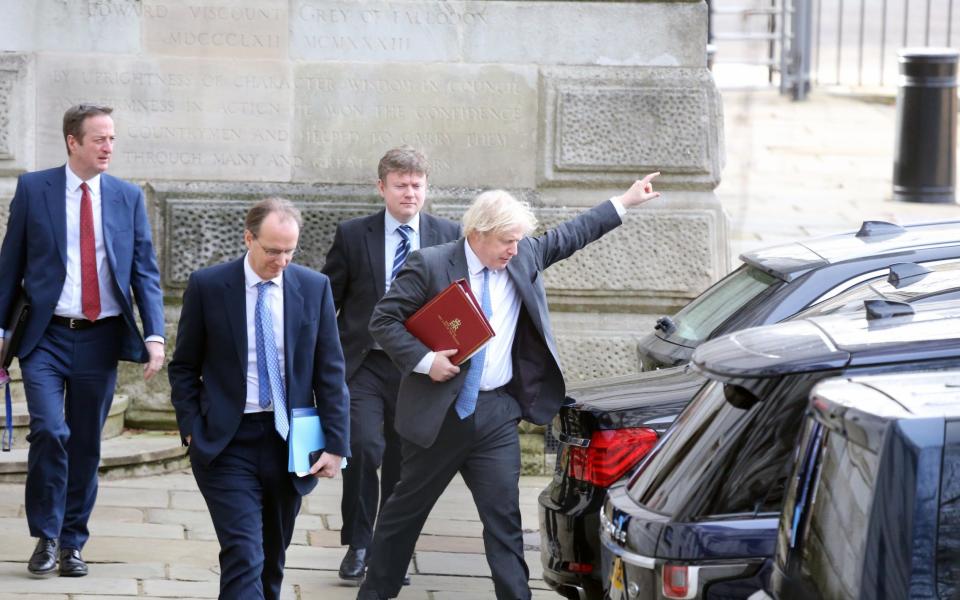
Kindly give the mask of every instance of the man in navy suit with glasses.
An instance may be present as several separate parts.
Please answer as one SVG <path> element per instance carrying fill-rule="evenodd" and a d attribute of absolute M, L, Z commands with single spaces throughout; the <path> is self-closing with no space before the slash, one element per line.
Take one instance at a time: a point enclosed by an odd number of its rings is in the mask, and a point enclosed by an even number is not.
<path fill-rule="evenodd" d="M 296 251 L 302 220 L 300 211 L 285 199 L 269 198 L 254 205 L 247 214 L 244 235 L 247 252 L 239 259 L 193 272 L 184 295 L 175 352 L 168 371 L 179 430 L 189 450 L 193 473 L 208 507 L 220 545 L 220 599 L 277 599 L 280 595 L 285 558 L 303 496 L 316 487 L 318 477 L 333 477 L 339 470 L 342 457 L 349 456 L 349 398 L 344 378 L 344 365 L 330 283 L 326 276 L 291 262 Z M 290 418 L 294 410 L 314 408 L 319 415 L 326 447 L 305 477 L 289 472 Z"/>

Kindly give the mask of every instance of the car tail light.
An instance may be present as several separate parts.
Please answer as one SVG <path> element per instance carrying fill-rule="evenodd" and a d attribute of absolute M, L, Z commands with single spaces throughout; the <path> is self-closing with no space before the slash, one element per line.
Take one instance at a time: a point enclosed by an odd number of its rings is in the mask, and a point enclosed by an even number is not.
<path fill-rule="evenodd" d="M 673 565 L 665 564 L 662 568 L 662 593 L 665 598 L 676 599 L 681 599 L 688 598 L 689 586 L 689 578 L 688 567 L 684 565 Z"/>
<path fill-rule="evenodd" d="M 561 570 L 573 573 L 585 574 L 589 574 L 593 572 L 593 565 L 589 563 L 582 563 L 565 561 L 561 563 Z"/>
<path fill-rule="evenodd" d="M 608 487 L 619 479 L 645 456 L 656 443 L 658 439 L 657 431 L 647 428 L 627 428 L 625 429 L 599 430 L 594 432 L 587 447 L 570 446 L 569 451 L 568 474 L 571 478 L 587 482 L 602 488 Z"/>

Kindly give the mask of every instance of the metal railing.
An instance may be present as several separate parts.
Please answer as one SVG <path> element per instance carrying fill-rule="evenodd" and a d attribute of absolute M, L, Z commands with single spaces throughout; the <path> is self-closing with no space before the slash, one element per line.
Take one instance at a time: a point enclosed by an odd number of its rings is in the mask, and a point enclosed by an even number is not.
<path fill-rule="evenodd" d="M 709 42 L 717 47 L 716 61 L 766 66 L 768 83 L 779 83 L 780 91 L 797 99 L 804 98 L 812 86 L 886 87 L 896 85 L 898 73 L 897 52 L 904 47 L 944 46 L 952 47 L 960 43 L 960 0 L 709 0 Z"/>
<path fill-rule="evenodd" d="M 954 7 L 956 0 L 836 0 L 803 0 L 814 5 L 815 38 L 812 47 L 812 68 L 814 84 L 820 85 L 871 86 L 891 86 L 896 84 L 898 72 L 897 51 L 903 47 L 954 46 L 955 22 L 960 16 Z"/>

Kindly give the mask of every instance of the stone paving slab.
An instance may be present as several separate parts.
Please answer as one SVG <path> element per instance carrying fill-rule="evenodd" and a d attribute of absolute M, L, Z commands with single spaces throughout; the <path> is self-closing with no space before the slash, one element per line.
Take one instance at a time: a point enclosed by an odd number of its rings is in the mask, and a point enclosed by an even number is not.
<path fill-rule="evenodd" d="M 140 523 L 145 522 L 145 512 L 152 509 L 143 509 L 131 507 L 121 507 L 101 505 L 95 505 L 94 509 L 91 515 L 91 521 L 100 520 L 125 523 Z"/>
<path fill-rule="evenodd" d="M 42 579 L 30 577 L 23 563 L 15 563 L 1 562 L 0 567 L 0 579 L 3 583 L 3 588 L 6 593 L 25 594 L 75 593 L 94 594 L 105 596 L 122 594 L 131 595 L 138 595 L 138 584 L 135 578 L 113 578 L 94 576 L 78 578 L 66 578 L 54 577 Z"/>

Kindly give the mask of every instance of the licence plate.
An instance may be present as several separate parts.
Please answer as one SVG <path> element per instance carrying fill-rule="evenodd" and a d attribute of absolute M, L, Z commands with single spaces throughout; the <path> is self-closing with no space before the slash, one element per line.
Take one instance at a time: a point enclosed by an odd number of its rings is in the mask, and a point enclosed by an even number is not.
<path fill-rule="evenodd" d="M 625 577 L 623 563 L 620 557 L 615 557 L 610 577 L 609 594 L 610 600 L 626 600 L 625 585 Z"/>

